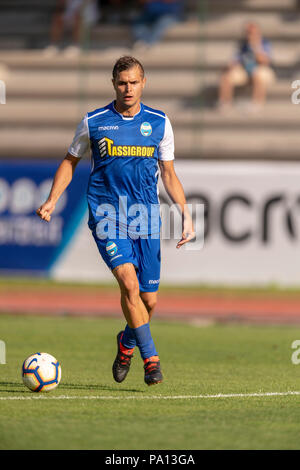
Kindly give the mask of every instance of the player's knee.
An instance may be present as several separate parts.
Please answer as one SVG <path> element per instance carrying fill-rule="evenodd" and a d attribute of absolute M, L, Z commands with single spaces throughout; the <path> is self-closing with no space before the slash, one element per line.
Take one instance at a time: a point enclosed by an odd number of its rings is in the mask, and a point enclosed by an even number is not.
<path fill-rule="evenodd" d="M 155 309 L 157 302 L 157 297 L 154 293 L 154 295 L 150 295 L 144 294 L 142 292 L 141 296 L 144 304 L 149 314 L 152 314 Z"/>
<path fill-rule="evenodd" d="M 138 280 L 137 278 L 135 269 L 133 265 L 129 263 L 127 263 L 116 267 L 113 271 L 113 273 L 116 278 L 118 282 L 122 292 L 127 292 L 132 291 L 138 289 Z"/>
<path fill-rule="evenodd" d="M 139 285 L 138 280 L 133 277 L 128 277 L 123 280 L 121 287 L 122 293 L 131 300 L 134 301 L 139 298 Z"/>
<path fill-rule="evenodd" d="M 155 307 L 156 307 L 157 301 L 156 299 L 146 299 L 144 302 L 147 310 L 149 313 L 154 311 Z"/>

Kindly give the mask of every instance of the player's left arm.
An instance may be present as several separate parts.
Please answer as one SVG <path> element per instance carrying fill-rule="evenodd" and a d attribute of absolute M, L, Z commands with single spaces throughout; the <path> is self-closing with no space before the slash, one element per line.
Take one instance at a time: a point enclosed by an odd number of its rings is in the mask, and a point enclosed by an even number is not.
<path fill-rule="evenodd" d="M 177 244 L 176 248 L 180 248 L 181 246 L 195 238 L 195 231 L 191 215 L 188 209 L 184 192 L 182 185 L 175 171 L 173 160 L 165 161 L 159 160 L 159 164 L 161 173 L 161 177 L 165 188 L 167 193 L 173 202 L 179 206 L 182 216 L 182 238 Z"/>

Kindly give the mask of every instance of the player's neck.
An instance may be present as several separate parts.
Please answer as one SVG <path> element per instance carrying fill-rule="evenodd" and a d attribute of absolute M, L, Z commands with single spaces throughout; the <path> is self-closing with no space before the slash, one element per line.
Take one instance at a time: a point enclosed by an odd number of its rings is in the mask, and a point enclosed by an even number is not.
<path fill-rule="evenodd" d="M 137 103 L 131 107 L 128 107 L 122 103 L 115 101 L 114 104 L 115 110 L 119 113 L 123 115 L 125 117 L 134 117 L 135 115 L 139 113 L 141 106 L 140 102 Z"/>

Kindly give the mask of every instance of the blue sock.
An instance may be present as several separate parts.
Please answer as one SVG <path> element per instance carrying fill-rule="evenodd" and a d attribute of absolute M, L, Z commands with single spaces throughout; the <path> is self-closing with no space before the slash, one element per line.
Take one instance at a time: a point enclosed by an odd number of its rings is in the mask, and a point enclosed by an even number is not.
<path fill-rule="evenodd" d="M 123 336 L 121 342 L 124 347 L 128 349 L 131 349 L 135 347 L 136 345 L 136 339 L 134 331 L 134 329 L 131 329 L 127 324 L 125 328 Z"/>
<path fill-rule="evenodd" d="M 141 356 L 143 360 L 153 356 L 157 356 L 158 354 L 155 348 L 154 342 L 151 335 L 149 322 L 133 330 L 135 334 L 136 342 L 137 345 L 140 351 Z"/>

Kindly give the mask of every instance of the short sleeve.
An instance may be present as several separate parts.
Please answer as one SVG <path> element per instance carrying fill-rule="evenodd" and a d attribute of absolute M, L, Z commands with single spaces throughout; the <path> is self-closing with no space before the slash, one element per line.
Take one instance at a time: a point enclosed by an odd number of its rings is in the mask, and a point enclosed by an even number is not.
<path fill-rule="evenodd" d="M 168 117 L 166 115 L 165 124 L 165 129 L 164 136 L 159 145 L 158 150 L 158 159 L 163 161 L 167 161 L 174 160 L 174 136 L 172 126 Z"/>
<path fill-rule="evenodd" d="M 87 120 L 87 114 L 78 125 L 72 142 L 68 150 L 70 154 L 78 158 L 90 157 L 90 145 L 89 132 Z"/>

